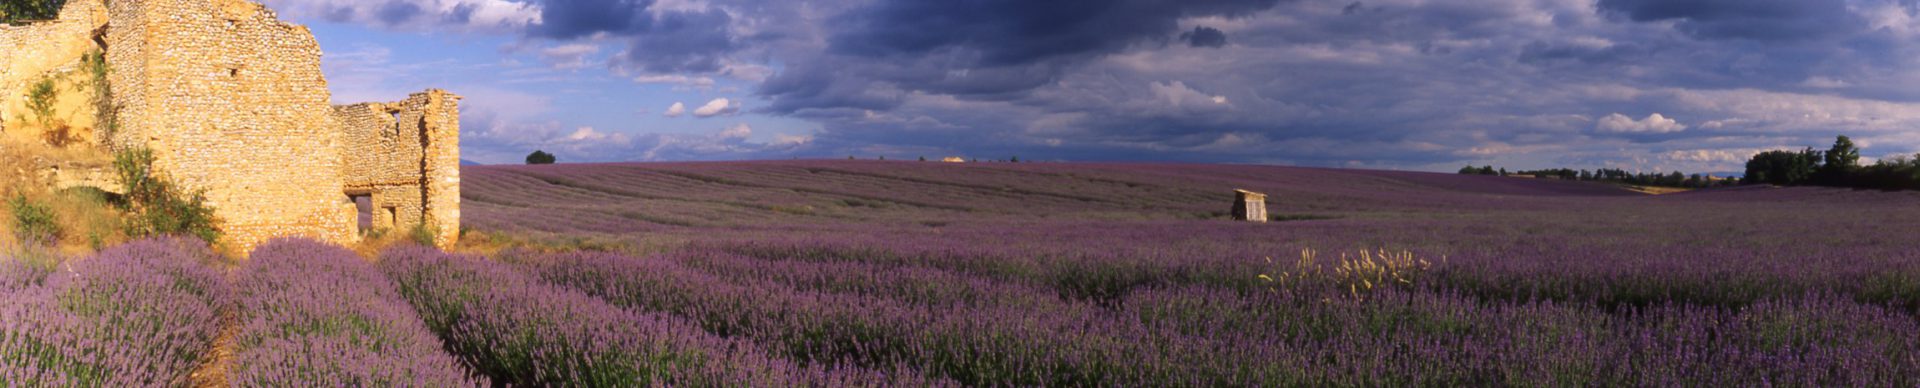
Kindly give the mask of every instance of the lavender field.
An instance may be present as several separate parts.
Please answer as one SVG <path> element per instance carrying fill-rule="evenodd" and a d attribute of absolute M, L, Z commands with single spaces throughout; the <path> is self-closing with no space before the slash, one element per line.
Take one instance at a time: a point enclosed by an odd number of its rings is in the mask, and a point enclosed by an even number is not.
<path fill-rule="evenodd" d="M 539 241 L 499 250 L 398 246 L 364 259 L 344 248 L 291 238 L 269 243 L 238 264 L 222 264 L 199 246 L 169 239 L 135 242 L 49 268 L 24 260 L 0 260 L 0 385 L 114 386 L 185 385 L 217 347 L 234 351 L 228 382 L 238 386 L 649 386 L 1391 386 L 1418 385 L 1519 386 L 1775 385 L 1914 386 L 1920 375 L 1920 194 L 1819 188 L 1738 187 L 1649 196 L 1598 183 L 1442 174 L 1228 165 L 783 161 L 469 167 L 462 183 L 469 240 Z M 1266 192 L 1273 223 L 1238 223 L 1226 217 L 1234 188 Z"/>
<path fill-rule="evenodd" d="M 1920 384 L 1920 217 L 1920 193 L 1814 188 L 1741 187 L 1649 196 L 1598 183 L 1442 174 L 1255 166 L 1147 164 L 956 164 L 864 160 L 482 167 L 468 170 L 465 196 L 474 228 L 560 236 L 597 235 L 653 247 L 639 254 L 503 254 L 496 258 L 552 284 L 584 292 L 626 309 L 687 319 L 713 335 L 748 341 L 792 362 L 907 371 L 961 385 L 1897 385 Z M 1255 224 L 1227 220 L 1234 188 L 1266 192 L 1274 222 Z"/>

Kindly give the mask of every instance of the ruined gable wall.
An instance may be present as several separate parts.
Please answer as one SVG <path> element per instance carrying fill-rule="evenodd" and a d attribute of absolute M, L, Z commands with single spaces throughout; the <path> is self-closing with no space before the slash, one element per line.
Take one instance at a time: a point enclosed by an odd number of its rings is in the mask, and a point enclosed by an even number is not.
<path fill-rule="evenodd" d="M 282 22 L 262 5 L 242 0 L 114 0 L 110 6 L 110 27 L 107 35 L 108 57 L 123 127 L 111 141 L 116 149 L 142 146 L 154 149 L 158 168 L 190 188 L 203 189 L 223 222 L 226 248 L 243 252 L 274 236 L 302 236 L 343 243 L 353 241 L 353 207 L 343 193 L 339 150 L 341 134 L 332 120 L 328 92 L 319 67 L 321 49 L 306 28 Z"/>
<path fill-rule="evenodd" d="M 30 116 L 25 106 L 28 87 L 49 76 L 71 75 L 58 85 L 62 90 L 56 115 L 72 125 L 92 127 L 91 109 L 82 112 L 77 108 L 84 107 L 84 94 L 72 91 L 76 82 L 84 82 L 85 74 L 78 74 L 83 55 L 96 48 L 92 38 L 94 32 L 107 24 L 107 8 L 101 0 L 72 0 L 63 7 L 57 19 L 18 26 L 0 24 L 0 129 L 6 129 L 9 135 L 19 135 L 24 124 L 22 114 Z"/>
<path fill-rule="evenodd" d="M 459 96 L 440 90 L 412 94 L 407 100 L 389 103 L 367 103 L 334 107 L 333 114 L 344 135 L 342 157 L 346 191 L 358 195 L 370 195 L 373 203 L 373 227 L 406 229 L 424 223 L 437 233 L 436 242 L 442 246 L 449 246 L 457 240 L 459 225 L 458 105 Z"/>

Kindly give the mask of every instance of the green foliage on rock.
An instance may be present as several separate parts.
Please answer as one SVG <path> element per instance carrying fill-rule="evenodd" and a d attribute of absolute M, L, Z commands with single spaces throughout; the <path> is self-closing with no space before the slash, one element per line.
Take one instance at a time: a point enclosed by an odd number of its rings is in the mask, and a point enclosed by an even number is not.
<path fill-rule="evenodd" d="M 153 169 L 154 157 L 151 151 L 146 149 L 133 149 L 117 153 L 114 164 L 118 179 L 126 191 L 124 207 L 130 214 L 125 233 L 132 238 L 161 235 L 181 235 L 194 237 L 210 243 L 217 241 L 221 233 L 218 226 L 219 222 L 201 190 L 190 191 L 176 184 Z"/>
<path fill-rule="evenodd" d="M 83 57 L 84 70 L 88 73 L 92 93 L 89 98 L 89 103 L 94 107 L 96 134 L 101 136 L 97 139 L 104 144 L 118 129 L 117 113 L 119 108 L 113 104 L 113 93 L 108 77 L 111 72 L 103 51 L 97 50 L 90 52 Z"/>
<path fill-rule="evenodd" d="M 13 216 L 13 232 L 20 242 L 33 244 L 42 243 L 50 243 L 60 238 L 61 230 L 55 219 L 53 212 L 49 206 L 30 200 L 26 196 L 17 194 L 8 200 L 8 207 Z"/>
<path fill-rule="evenodd" d="M 54 115 L 54 106 L 57 96 L 53 77 L 46 77 L 29 87 L 27 97 L 26 106 L 33 115 L 36 123 L 43 127 L 49 126 Z"/>

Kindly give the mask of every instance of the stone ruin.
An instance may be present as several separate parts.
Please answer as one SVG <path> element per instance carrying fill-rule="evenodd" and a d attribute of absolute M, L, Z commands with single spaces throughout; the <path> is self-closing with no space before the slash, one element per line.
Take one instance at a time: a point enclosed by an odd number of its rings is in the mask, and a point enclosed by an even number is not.
<path fill-rule="evenodd" d="M 1266 210 L 1265 202 L 1266 198 L 1265 194 L 1240 189 L 1236 189 L 1236 199 L 1233 205 L 1232 216 L 1235 220 L 1264 223 L 1269 220 Z"/>
<path fill-rule="evenodd" d="M 355 200 L 366 196 L 373 206 L 374 227 L 401 229 L 427 225 L 441 246 L 453 244 L 459 233 L 459 95 L 432 89 L 396 102 L 334 106 L 320 67 L 321 49 L 307 28 L 282 21 L 266 6 L 246 0 L 69 0 L 56 20 L 0 28 L 0 130 L 16 137 L 30 126 L 23 103 L 28 85 L 43 79 L 81 77 L 88 52 L 105 52 L 115 126 L 94 124 L 92 107 L 80 107 L 87 112 L 64 112 L 67 123 L 85 127 L 83 145 L 114 151 L 143 147 L 153 150 L 157 169 L 189 188 L 202 189 L 222 220 L 223 246 L 241 254 L 272 237 L 298 236 L 348 244 L 360 240 Z"/>

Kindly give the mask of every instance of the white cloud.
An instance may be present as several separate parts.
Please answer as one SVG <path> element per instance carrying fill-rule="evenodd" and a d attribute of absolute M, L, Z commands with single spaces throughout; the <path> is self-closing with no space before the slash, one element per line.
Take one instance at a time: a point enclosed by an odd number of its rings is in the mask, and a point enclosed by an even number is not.
<path fill-rule="evenodd" d="M 608 140 L 614 136 L 618 136 L 618 134 L 609 134 L 596 131 L 593 127 L 579 127 L 575 132 L 565 137 L 566 140 L 573 141 L 597 141 Z"/>
<path fill-rule="evenodd" d="M 704 118 L 732 114 L 739 111 L 739 106 L 726 98 L 717 98 L 700 107 L 693 111 L 694 116 Z"/>
<path fill-rule="evenodd" d="M 514 31 L 541 23 L 542 6 L 533 3 L 507 0 L 399 0 L 377 1 L 355 0 L 264 0 L 271 8 L 289 17 L 308 22 L 323 20 L 335 22 L 354 22 L 396 29 L 448 29 L 468 31 L 497 32 Z"/>
<path fill-rule="evenodd" d="M 1813 88 L 1830 89 L 1850 87 L 1851 83 L 1845 81 L 1833 78 L 1821 76 L 1815 76 L 1804 80 L 1800 85 Z"/>
<path fill-rule="evenodd" d="M 1193 104 L 1199 104 L 1228 105 L 1228 97 L 1222 96 L 1205 94 L 1189 87 L 1181 81 L 1174 81 L 1170 83 L 1153 82 L 1148 85 L 1154 95 L 1171 106 L 1178 107 Z"/>
<path fill-rule="evenodd" d="M 594 44 L 580 43 L 573 43 L 542 49 L 540 53 L 541 58 L 558 69 L 577 69 L 589 66 L 588 57 L 599 51 L 600 47 Z"/>
<path fill-rule="evenodd" d="M 684 114 L 686 110 L 685 105 L 681 102 L 675 102 L 663 113 L 667 117 L 678 117 Z"/>
<path fill-rule="evenodd" d="M 813 140 L 813 137 L 809 135 L 797 135 L 777 134 L 773 136 L 772 145 L 789 146 L 805 145 Z"/>
<path fill-rule="evenodd" d="M 752 134 L 752 129 L 747 123 L 740 123 L 723 130 L 719 135 L 719 139 L 744 139 L 748 137 Z"/>
<path fill-rule="evenodd" d="M 1641 120 L 1636 120 L 1630 117 L 1617 113 L 1613 113 L 1596 121 L 1595 127 L 1597 131 L 1613 133 L 1670 133 L 1684 130 L 1688 127 L 1659 113 L 1654 113 Z"/>
<path fill-rule="evenodd" d="M 647 84 L 665 84 L 703 88 L 707 88 L 712 87 L 715 83 L 715 79 L 708 77 L 691 77 L 683 75 L 643 75 L 638 76 L 633 79 L 636 83 Z"/>

